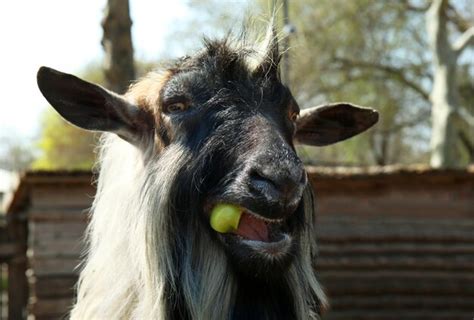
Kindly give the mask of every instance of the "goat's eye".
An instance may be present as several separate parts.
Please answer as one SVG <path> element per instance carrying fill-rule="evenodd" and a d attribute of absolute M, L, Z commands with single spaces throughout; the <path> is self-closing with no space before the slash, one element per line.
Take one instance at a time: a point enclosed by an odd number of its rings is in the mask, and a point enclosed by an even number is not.
<path fill-rule="evenodd" d="M 187 103 L 179 102 L 175 102 L 177 103 L 172 103 L 165 106 L 164 108 L 164 112 L 169 113 L 177 113 L 185 111 L 189 108 L 189 105 Z"/>
<path fill-rule="evenodd" d="M 288 116 L 291 121 L 294 122 L 297 120 L 298 114 L 297 112 L 291 111 L 290 111 Z"/>

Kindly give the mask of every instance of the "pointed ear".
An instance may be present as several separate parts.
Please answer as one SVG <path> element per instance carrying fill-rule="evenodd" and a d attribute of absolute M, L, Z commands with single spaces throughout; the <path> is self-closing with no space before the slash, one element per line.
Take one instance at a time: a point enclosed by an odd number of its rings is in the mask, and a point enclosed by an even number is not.
<path fill-rule="evenodd" d="M 299 143 L 316 146 L 323 146 L 335 143 L 352 137 L 366 130 L 375 124 L 378 120 L 378 112 L 373 109 L 360 107 L 349 103 L 334 103 L 336 104 L 323 105 L 302 110 L 296 122 L 297 129 L 295 138 Z"/>
<path fill-rule="evenodd" d="M 115 133 L 125 140 L 132 143 L 137 143 L 142 137 L 144 133 L 153 127 L 153 117 L 143 110 L 130 103 L 122 97 L 100 86 L 90 83 L 72 75 L 60 72 L 51 68 L 41 67 L 37 74 L 37 81 L 39 89 L 46 99 L 65 120 L 83 129 L 95 131 L 103 131 Z"/>

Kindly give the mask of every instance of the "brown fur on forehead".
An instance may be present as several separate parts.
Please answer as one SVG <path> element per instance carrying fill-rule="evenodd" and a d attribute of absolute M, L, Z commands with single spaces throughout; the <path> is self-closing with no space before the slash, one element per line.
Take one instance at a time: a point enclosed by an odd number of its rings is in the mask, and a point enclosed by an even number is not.
<path fill-rule="evenodd" d="M 139 107 L 152 112 L 156 118 L 159 111 L 159 98 L 161 90 L 168 80 L 178 73 L 205 68 L 210 71 L 217 71 L 224 72 L 235 78 L 241 76 L 246 77 L 256 69 L 257 63 L 261 63 L 268 60 L 274 62 L 269 52 L 265 52 L 267 44 L 255 45 L 256 44 L 248 45 L 244 39 L 233 39 L 230 36 L 221 40 L 214 40 L 204 39 L 204 49 L 198 52 L 193 56 L 188 56 L 177 59 L 171 67 L 160 72 L 151 72 L 131 86 L 125 96 L 134 101 Z M 264 41 L 269 41 L 267 37 Z"/>
<path fill-rule="evenodd" d="M 126 97 L 134 102 L 139 107 L 153 115 L 155 123 L 155 140 L 158 150 L 162 150 L 167 142 L 168 139 L 166 123 L 164 123 L 160 113 L 159 103 L 160 93 L 162 88 L 169 79 L 173 76 L 174 72 L 171 70 L 167 70 L 162 72 L 150 72 L 142 79 L 132 85 L 126 93 Z"/>
<path fill-rule="evenodd" d="M 135 104 L 139 107 L 151 112 L 156 116 L 159 111 L 159 98 L 160 92 L 165 83 L 171 78 L 174 73 L 172 70 L 167 70 L 162 72 L 151 72 L 130 87 L 126 94 L 126 98 L 133 100 Z"/>

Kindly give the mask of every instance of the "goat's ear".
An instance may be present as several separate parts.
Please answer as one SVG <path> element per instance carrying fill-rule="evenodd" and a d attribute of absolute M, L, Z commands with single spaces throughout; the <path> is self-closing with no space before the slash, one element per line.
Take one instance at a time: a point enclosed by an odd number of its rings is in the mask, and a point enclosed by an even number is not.
<path fill-rule="evenodd" d="M 60 72 L 51 68 L 41 67 L 37 74 L 37 80 L 38 86 L 41 92 L 47 100 L 65 120 L 79 127 L 87 130 L 112 132 L 118 135 L 122 138 L 132 143 L 137 143 L 141 138 L 145 130 L 150 130 L 153 124 L 151 116 L 141 109 L 125 100 L 123 97 L 95 84 L 90 83 L 72 75 Z"/>
<path fill-rule="evenodd" d="M 334 103 L 336 104 L 323 105 L 302 110 L 296 122 L 297 129 L 295 138 L 297 142 L 304 144 L 316 146 L 323 146 L 335 143 L 347 139 L 360 133 L 366 130 L 375 124 L 378 120 L 378 113 L 375 109 L 361 107 L 346 103 Z"/>

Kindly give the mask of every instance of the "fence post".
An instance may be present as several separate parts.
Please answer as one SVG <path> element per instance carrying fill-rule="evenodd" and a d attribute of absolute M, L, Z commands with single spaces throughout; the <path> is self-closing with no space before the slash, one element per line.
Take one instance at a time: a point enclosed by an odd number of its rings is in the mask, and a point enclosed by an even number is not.
<path fill-rule="evenodd" d="M 14 214 L 8 224 L 9 233 L 15 244 L 16 249 L 15 255 L 8 261 L 8 319 L 26 319 L 26 309 L 28 298 L 28 287 L 26 275 L 27 263 L 26 251 L 27 249 L 27 224 L 26 215 L 19 212 Z"/>

